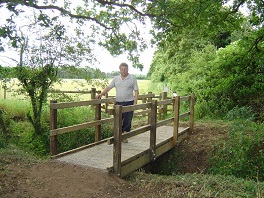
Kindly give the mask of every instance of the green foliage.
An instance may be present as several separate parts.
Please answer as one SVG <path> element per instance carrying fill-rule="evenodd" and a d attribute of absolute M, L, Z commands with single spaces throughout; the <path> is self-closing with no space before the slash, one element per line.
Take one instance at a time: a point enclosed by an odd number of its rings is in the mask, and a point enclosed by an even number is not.
<path fill-rule="evenodd" d="M 7 100 L 3 100 L 0 104 L 0 109 L 4 109 L 0 114 L 0 122 L 3 121 L 7 124 L 4 125 L 0 124 L 0 143 L 1 147 L 7 146 L 9 144 L 13 144 L 26 151 L 34 153 L 39 156 L 45 156 L 49 155 L 49 114 L 49 110 L 48 106 L 44 106 L 41 117 L 41 125 L 43 130 L 41 134 L 36 134 L 33 126 L 27 119 L 26 115 L 31 104 L 27 101 Z M 94 142 L 95 134 L 95 128 L 89 128 L 71 133 L 63 134 L 58 136 L 59 144 L 58 146 L 59 152 L 67 151 Z M 75 107 L 77 108 L 62 109 L 58 111 L 58 127 L 65 127 L 83 123 L 91 121 L 94 119 L 94 109 L 87 107 Z M 113 124 L 109 123 L 102 126 L 102 138 L 107 138 L 113 135 Z M 5 125 L 7 133 L 3 133 L 2 129 Z M 108 116 L 103 114 L 103 118 Z M 6 138 L 9 138 L 7 143 Z"/>
<path fill-rule="evenodd" d="M 5 146 L 10 143 L 11 140 L 13 136 L 13 132 L 11 127 L 13 122 L 16 121 L 24 121 L 26 117 L 25 110 L 26 112 L 28 107 L 29 109 L 29 107 L 28 103 L 24 102 L 18 103 L 17 101 L 7 100 L 0 100 L 0 144 L 1 146 Z"/>
<path fill-rule="evenodd" d="M 248 121 L 254 121 L 254 113 L 251 107 L 242 107 L 240 108 L 236 107 L 234 108 L 228 112 L 226 116 L 227 120 L 231 121 L 240 120 L 242 121 L 243 120 L 247 122 Z"/>
<path fill-rule="evenodd" d="M 59 68 L 58 69 L 57 76 L 58 78 L 67 79 L 86 79 L 88 82 L 95 78 L 101 78 L 106 75 L 102 72 L 97 69 L 89 68 L 90 67 L 77 68 L 73 66 L 63 66 Z"/>
<path fill-rule="evenodd" d="M 167 42 L 171 43 L 175 43 L 175 38 L 182 37 L 186 35 L 188 40 L 190 37 L 194 40 L 199 40 L 202 38 L 207 38 L 206 40 L 214 41 L 214 42 L 219 44 L 219 46 L 223 46 L 229 42 L 225 42 L 229 39 L 221 37 L 221 35 L 231 32 L 229 30 L 237 28 L 240 29 L 239 22 L 241 16 L 237 12 L 237 10 L 233 11 L 224 6 L 222 1 L 209 0 L 211 1 L 204 0 L 200 1 L 178 1 L 170 0 L 168 1 L 158 1 L 154 3 L 157 7 L 151 7 L 152 11 L 158 16 L 153 19 L 154 27 L 158 29 L 153 31 L 154 36 L 158 43 L 160 47 L 165 48 L 167 47 Z M 187 36 L 192 35 L 192 37 Z"/>
<path fill-rule="evenodd" d="M 18 78 L 24 89 L 25 93 L 29 96 L 31 102 L 33 113 L 33 117 L 29 112 L 27 115 L 28 119 L 32 124 L 35 130 L 35 134 L 37 135 L 41 135 L 44 131 L 43 127 L 41 125 L 41 117 L 43 105 L 47 100 L 47 92 L 49 88 L 54 81 L 56 81 L 56 70 L 53 65 L 46 65 L 42 68 L 34 69 L 28 67 L 24 67 L 18 66 L 17 69 L 17 74 Z"/>
<path fill-rule="evenodd" d="M 6 115 L 6 112 L 2 109 L 0 109 L 0 148 L 2 148 L 6 146 L 7 145 L 10 138 L 9 130 L 9 126 L 10 122 Z"/>
<path fill-rule="evenodd" d="M 263 37 L 263 28 L 261 24 L 261 20 L 263 6 L 258 0 L 245 2 L 235 1 L 233 6 L 228 7 L 223 7 L 219 0 L 217 3 L 206 2 L 182 1 L 177 2 L 173 1 L 159 2 L 159 6 L 158 10 L 164 18 L 158 16 L 155 21 L 155 26 L 161 29 L 164 36 L 159 37 L 159 30 L 156 35 L 157 40 L 164 38 L 160 43 L 150 68 L 151 78 L 157 84 L 168 85 L 175 92 L 179 95 L 186 95 L 191 93 L 195 93 L 196 99 L 196 108 L 195 115 L 200 118 L 205 116 L 223 118 L 225 114 L 234 108 L 250 107 L 253 111 L 256 120 L 263 121 L 263 89 L 264 85 L 263 68 Z M 243 3 L 247 3 L 249 10 L 249 17 L 245 17 L 238 13 L 238 9 Z M 181 11 L 181 15 L 177 14 L 174 10 Z M 166 22 L 171 21 L 170 27 Z"/>
<path fill-rule="evenodd" d="M 148 174 L 144 174 L 140 172 L 136 172 L 129 176 L 128 180 L 130 183 L 145 189 L 147 188 L 149 191 L 148 197 L 157 197 L 157 191 L 159 192 L 158 197 L 212 197 L 235 198 L 242 197 L 259 198 L 263 197 L 264 183 L 262 182 L 256 182 L 249 180 L 241 179 L 231 176 L 216 175 L 204 174 L 179 174 L 171 176 L 163 175 Z"/>
<path fill-rule="evenodd" d="M 214 66 L 211 70 L 210 74 L 207 76 L 205 81 L 202 85 L 206 91 L 206 95 L 204 95 L 204 99 L 206 99 L 215 103 L 216 104 L 210 108 L 214 112 L 218 111 L 221 113 L 225 113 L 230 110 L 238 106 L 238 107 L 249 106 L 253 109 L 255 114 L 259 115 L 263 108 L 261 102 L 264 97 L 263 93 L 264 85 L 263 76 L 261 75 L 262 69 L 262 63 L 260 62 L 263 52 L 252 51 L 249 55 L 248 50 L 248 46 L 250 42 L 246 42 L 242 40 L 232 44 L 224 49 L 220 50 L 217 54 L 217 56 L 214 62 Z"/>
<path fill-rule="evenodd" d="M 231 175 L 242 178 L 251 179 L 258 181 L 264 181 L 264 146 L 263 144 L 264 140 L 264 136 L 263 131 L 264 127 L 263 124 L 256 124 L 252 122 L 248 121 L 242 121 L 238 122 L 234 122 L 228 138 L 222 141 L 217 145 L 213 151 L 213 154 L 210 160 L 210 165 L 209 172 L 216 174 Z"/>
<path fill-rule="evenodd" d="M 200 118 L 206 116 L 224 117 L 226 113 L 236 107 L 240 108 L 247 106 L 252 108 L 256 119 L 260 121 L 263 120 L 263 102 L 264 94 L 263 66 L 263 51 L 259 51 L 255 49 L 250 50 L 250 47 L 254 41 L 255 32 L 252 32 L 253 39 L 242 40 L 235 42 L 224 48 L 217 50 L 212 44 L 204 45 L 202 41 L 187 55 L 187 59 L 180 58 L 181 54 L 185 54 L 186 50 L 182 51 L 178 50 L 172 59 L 166 56 L 171 48 L 168 48 L 163 54 L 163 51 L 157 53 L 152 64 L 152 80 L 157 83 L 161 82 L 170 86 L 173 92 L 175 92 L 179 95 L 183 95 L 195 93 L 196 101 L 196 116 Z M 202 49 L 196 49 L 198 45 Z"/>

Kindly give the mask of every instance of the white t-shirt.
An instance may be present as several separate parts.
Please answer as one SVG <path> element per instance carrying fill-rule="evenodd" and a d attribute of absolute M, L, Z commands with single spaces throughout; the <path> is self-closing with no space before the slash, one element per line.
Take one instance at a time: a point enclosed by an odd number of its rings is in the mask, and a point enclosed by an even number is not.
<path fill-rule="evenodd" d="M 129 74 L 128 75 L 123 81 L 121 75 L 114 77 L 109 86 L 111 90 L 114 86 L 116 89 L 116 102 L 122 102 L 133 101 L 134 99 L 134 90 L 138 90 L 138 87 L 137 80 L 133 75 Z"/>

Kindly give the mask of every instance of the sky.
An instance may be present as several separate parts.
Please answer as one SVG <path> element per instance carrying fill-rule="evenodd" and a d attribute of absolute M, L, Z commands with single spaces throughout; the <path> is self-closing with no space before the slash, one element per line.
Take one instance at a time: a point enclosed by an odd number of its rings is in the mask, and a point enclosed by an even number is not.
<path fill-rule="evenodd" d="M 155 48 L 151 47 L 150 42 L 151 35 L 148 33 L 150 29 L 146 28 L 141 28 L 142 34 L 147 43 L 148 47 L 144 52 L 140 53 L 139 61 L 142 63 L 144 67 L 142 71 L 139 70 L 141 69 L 134 68 L 131 62 L 127 60 L 127 59 L 126 55 L 122 55 L 115 57 L 111 56 L 109 52 L 106 50 L 101 48 L 95 49 L 96 50 L 95 55 L 97 59 L 99 62 L 92 66 L 93 68 L 97 68 L 101 70 L 102 72 L 106 72 L 119 71 L 119 69 L 118 68 L 121 62 L 126 62 L 129 66 L 129 73 L 134 74 L 141 74 L 145 75 L 148 73 L 153 56 L 154 56 Z M 15 66 L 16 63 L 5 57 L 10 57 L 14 58 L 14 53 L 12 50 L 8 50 L 4 49 L 6 50 L 5 54 L 0 52 L 0 65 L 5 66 Z M 1 10 L 1 16 L 7 16 L 9 15 L 9 13 L 7 9 L 5 11 L 2 7 Z M 0 24 L 1 24 L 5 23 L 5 19 L 6 18 L 2 17 L 0 19 Z"/>
<path fill-rule="evenodd" d="M 95 67 L 99 68 L 102 72 L 106 72 L 119 71 L 119 66 L 121 62 L 126 62 L 129 66 L 129 73 L 134 74 L 141 74 L 145 75 L 148 73 L 150 66 L 152 60 L 154 55 L 155 49 L 150 47 L 149 48 L 144 51 L 144 52 L 140 54 L 140 60 L 144 67 L 142 71 L 139 70 L 141 69 L 134 68 L 131 62 L 127 60 L 127 59 L 126 55 L 121 55 L 117 57 L 112 57 L 108 51 L 106 50 L 100 51 L 100 55 L 98 55 L 98 60 L 101 62 Z"/>

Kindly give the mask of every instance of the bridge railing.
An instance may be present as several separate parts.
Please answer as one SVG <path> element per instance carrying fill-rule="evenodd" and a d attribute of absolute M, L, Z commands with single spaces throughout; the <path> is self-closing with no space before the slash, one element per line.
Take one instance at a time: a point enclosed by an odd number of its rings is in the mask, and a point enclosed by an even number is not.
<path fill-rule="evenodd" d="M 110 144 L 114 142 L 118 142 L 119 145 L 114 145 L 115 150 L 114 165 L 113 171 L 121 175 L 127 174 L 128 170 L 121 173 L 118 167 L 122 167 L 117 156 L 121 155 L 121 149 L 118 149 L 121 144 L 121 139 L 128 138 L 140 134 L 149 130 L 151 131 L 151 139 L 150 150 L 153 155 L 150 159 L 154 157 L 158 157 L 160 153 L 165 152 L 163 151 L 157 150 L 157 144 L 155 147 L 155 131 L 157 127 L 173 122 L 175 126 L 174 128 L 173 145 L 174 145 L 186 136 L 185 132 L 179 135 L 178 132 L 179 118 L 190 116 L 190 125 L 187 131 L 193 131 L 194 101 L 194 96 L 178 97 L 171 99 L 164 99 L 167 97 L 161 97 L 167 94 L 160 94 L 160 96 L 156 96 L 152 93 L 141 95 L 138 96 L 142 104 L 125 107 L 121 107 L 115 104 L 111 109 L 108 105 L 107 113 L 114 116 L 102 119 L 102 105 L 114 104 L 115 102 L 115 98 L 111 97 L 99 100 L 95 99 L 87 101 L 73 102 L 66 102 L 58 103 L 56 100 L 50 101 L 50 152 L 51 158 L 55 158 L 87 148 L 106 141 Z M 95 130 L 95 142 L 84 146 L 60 153 L 58 153 L 58 136 L 62 134 L 68 133 L 83 129 L 89 128 L 94 126 Z M 80 107 L 81 106 L 93 106 L 95 110 L 94 120 L 70 126 L 59 128 L 57 126 L 57 111 L 60 109 L 76 107 Z M 132 130 L 131 133 L 120 135 L 120 122 L 122 113 L 120 111 L 124 112 L 127 111 L 134 111 L 134 115 L 147 115 L 147 125 Z M 106 139 L 101 139 L 102 124 L 113 123 L 114 121 L 114 136 Z M 172 105 L 174 110 L 174 118 L 157 121 L 157 116 L 159 112 L 164 114 L 164 109 L 171 105 Z M 181 115 L 179 114 L 180 104 L 181 101 L 187 101 L 187 99 L 191 101 L 190 111 Z M 157 110 L 161 108 L 161 111 Z M 114 139 L 118 141 L 113 141 Z"/>
<path fill-rule="evenodd" d="M 109 108 L 109 104 L 115 104 L 115 98 L 113 97 L 102 99 L 94 99 L 86 101 L 70 102 L 58 102 L 55 100 L 50 101 L 50 154 L 52 158 L 58 157 L 69 154 L 69 153 L 73 152 L 90 147 L 108 140 L 106 139 L 101 140 L 102 126 L 103 124 L 112 123 L 114 122 L 114 117 L 110 117 L 102 119 L 102 110 L 103 110 L 102 106 L 108 106 L 107 111 L 108 115 L 113 115 L 113 108 Z M 78 148 L 63 152 L 64 153 L 58 153 L 58 135 L 72 132 L 88 128 L 92 128 L 90 127 L 95 127 L 95 142 Z M 87 122 L 65 127 L 58 128 L 57 121 L 58 117 L 57 116 L 57 111 L 60 109 L 70 108 L 77 107 L 81 106 L 90 106 L 94 107 L 94 120 Z M 155 95 L 152 93 L 147 93 L 149 94 L 139 95 L 139 99 L 144 103 L 153 99 Z M 143 110 L 145 111 L 135 113 L 135 115 L 140 115 L 147 114 L 149 117 L 149 110 Z"/>
<path fill-rule="evenodd" d="M 113 166 L 111 171 L 118 175 L 119 177 L 123 177 L 132 172 L 140 168 L 153 160 L 157 157 L 174 147 L 180 142 L 188 136 L 188 132 L 192 132 L 194 124 L 194 95 L 192 95 L 183 97 L 177 96 L 173 99 L 159 100 L 153 100 L 144 104 L 133 105 L 129 106 L 125 106 L 115 105 L 114 110 L 114 136 L 108 139 L 108 144 L 114 144 L 113 155 Z M 122 154 L 122 140 L 147 132 L 150 131 L 150 142 L 149 149 L 123 162 L 121 158 Z M 128 133 L 122 134 L 122 113 L 127 112 L 140 110 L 147 109 L 150 111 L 150 122 L 146 125 L 136 129 L 132 130 Z M 168 123 L 173 123 L 173 136 L 171 140 L 167 141 L 167 140 L 157 146 L 156 142 L 156 131 L 159 126 L 170 124 Z M 174 114 L 172 118 L 157 121 L 157 111 L 158 107 L 165 106 L 167 107 L 169 105 L 173 105 Z M 179 135 L 179 118 L 189 117 L 189 127 L 185 128 Z M 180 114 L 180 104 L 184 101 L 190 101 L 190 108 L 187 112 Z"/>

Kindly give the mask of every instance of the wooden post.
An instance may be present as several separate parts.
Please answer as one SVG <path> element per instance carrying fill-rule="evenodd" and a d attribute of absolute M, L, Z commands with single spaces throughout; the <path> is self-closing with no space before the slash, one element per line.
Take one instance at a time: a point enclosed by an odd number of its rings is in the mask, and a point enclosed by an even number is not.
<path fill-rule="evenodd" d="M 142 98 L 142 104 L 146 103 L 147 102 L 147 98 Z M 142 110 L 146 110 L 146 108 L 145 108 Z"/>
<path fill-rule="evenodd" d="M 153 100 L 151 103 L 151 116 L 150 133 L 150 161 L 155 160 L 156 156 L 156 131 L 157 115 L 157 100 Z"/>
<path fill-rule="evenodd" d="M 193 93 L 190 97 L 190 132 L 193 132 L 194 128 L 194 109 L 195 97 Z"/>
<path fill-rule="evenodd" d="M 162 106 L 163 112 L 162 111 L 163 115 L 162 117 L 164 118 L 164 115 L 168 114 L 167 113 L 167 105 L 164 105 Z M 167 92 L 162 92 L 162 100 L 166 100 L 167 98 Z"/>
<path fill-rule="evenodd" d="M 158 111 L 158 116 L 160 121 L 162 117 L 163 108 L 162 110 L 163 106 L 159 106 Z M 162 93 L 160 93 L 159 98 L 159 100 L 162 100 Z"/>
<path fill-rule="evenodd" d="M 105 106 L 105 113 L 109 112 L 108 111 L 108 107 L 109 105 L 106 101 Z M 108 98 L 108 93 L 107 94 L 106 92 L 105 97 Z"/>
<path fill-rule="evenodd" d="M 180 106 L 180 96 L 176 96 L 174 100 L 174 108 L 173 106 L 174 112 L 174 120 L 173 135 L 173 145 L 176 146 L 178 140 L 178 136 L 179 122 Z"/>
<path fill-rule="evenodd" d="M 113 163 L 114 173 L 118 174 L 116 175 L 120 177 L 121 177 L 121 149 L 122 131 L 122 106 L 120 105 L 115 105 L 114 108 L 115 109 L 114 114 L 114 136 L 113 153 Z"/>
<path fill-rule="evenodd" d="M 95 99 L 96 93 L 96 88 L 91 88 L 91 99 Z"/>
<path fill-rule="evenodd" d="M 142 104 L 146 103 L 147 102 L 147 98 L 142 98 Z M 146 118 L 145 116 L 148 116 L 148 114 L 146 113 L 141 115 L 144 117 L 144 119 Z M 147 108 L 145 108 L 141 110 L 146 110 Z M 149 121 L 148 119 L 147 121 Z M 149 118 L 147 117 L 147 118 Z"/>
<path fill-rule="evenodd" d="M 151 113 L 148 113 L 148 124 L 152 123 L 151 122 Z M 152 97 L 148 97 L 147 100 L 147 102 L 152 102 Z M 148 92 L 148 94 L 152 94 L 152 92 Z"/>
<path fill-rule="evenodd" d="M 101 140 L 101 127 L 102 129 L 101 123 L 100 125 L 96 125 L 95 128 L 95 142 L 97 142 Z M 96 105 L 95 106 L 95 120 L 101 120 L 101 103 Z"/>
<path fill-rule="evenodd" d="M 52 135 L 54 136 L 50 136 L 50 155 L 52 156 L 58 154 L 58 150 L 57 148 L 58 142 L 57 135 Z M 50 130 L 58 129 L 57 128 L 57 109 L 50 108 Z M 57 101 L 55 100 L 51 100 L 50 103 L 51 104 L 57 103 Z"/>

